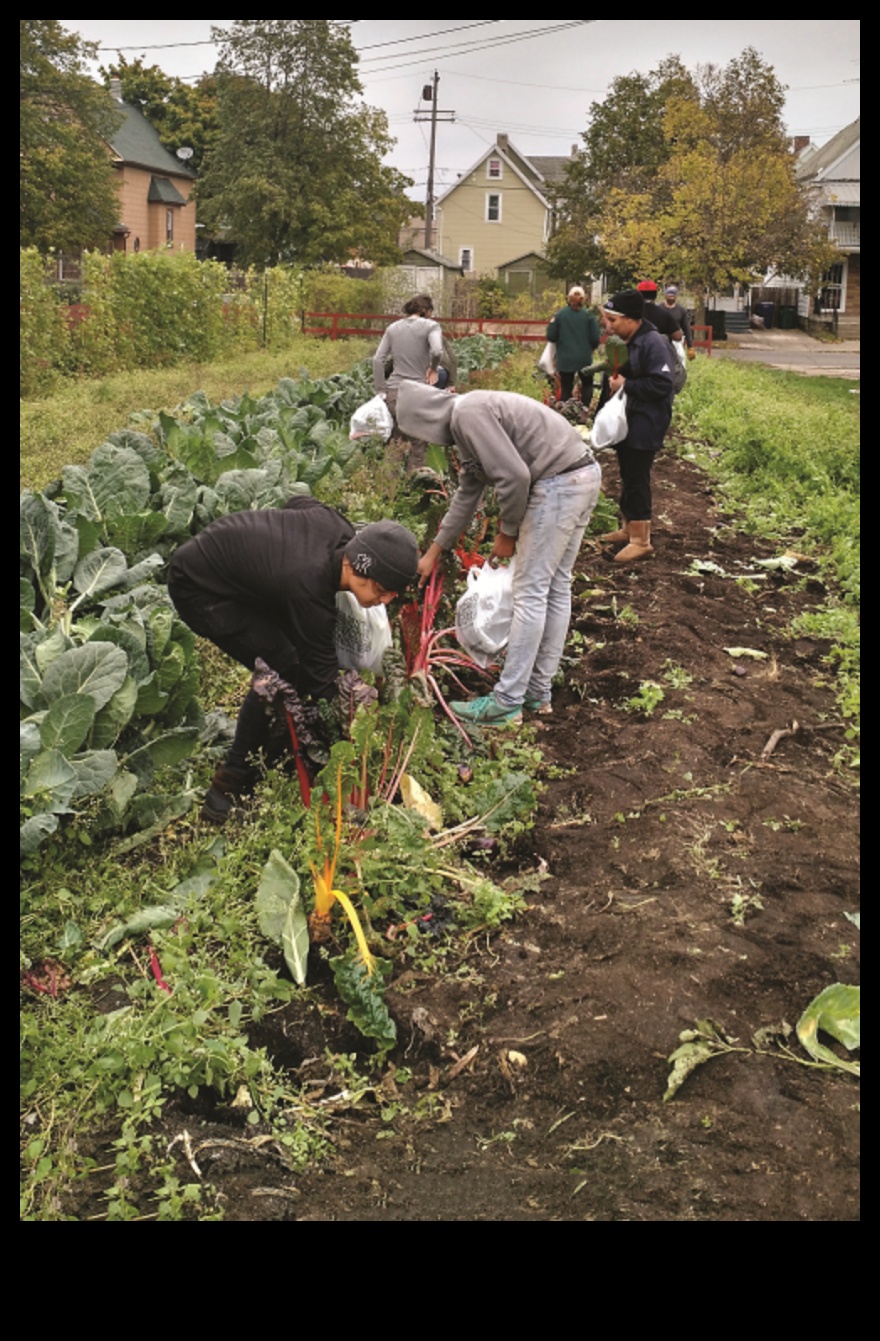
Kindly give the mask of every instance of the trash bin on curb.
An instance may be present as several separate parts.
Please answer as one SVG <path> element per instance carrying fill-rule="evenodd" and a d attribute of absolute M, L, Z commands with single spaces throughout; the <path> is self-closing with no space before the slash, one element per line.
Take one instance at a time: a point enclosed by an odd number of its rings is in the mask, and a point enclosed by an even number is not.
<path fill-rule="evenodd" d="M 761 317 L 764 322 L 765 329 L 771 329 L 774 324 L 774 320 L 776 304 L 772 302 L 761 302 L 755 305 L 754 310 L 755 314 Z"/>
<path fill-rule="evenodd" d="M 719 340 L 726 340 L 727 336 L 725 323 L 726 315 L 724 309 L 718 309 L 714 310 L 707 310 L 705 314 L 705 323 L 711 327 L 713 342 Z"/>

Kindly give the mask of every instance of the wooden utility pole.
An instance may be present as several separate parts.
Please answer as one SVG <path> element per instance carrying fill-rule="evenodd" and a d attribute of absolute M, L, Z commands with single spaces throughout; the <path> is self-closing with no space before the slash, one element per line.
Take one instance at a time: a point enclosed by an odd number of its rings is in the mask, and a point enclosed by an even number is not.
<path fill-rule="evenodd" d="M 452 123 L 455 118 L 455 111 L 438 111 L 437 102 L 439 75 L 435 69 L 432 84 L 423 86 L 422 99 L 431 103 L 430 118 L 418 109 L 414 109 L 414 122 L 423 122 L 430 119 L 431 125 L 428 176 L 427 182 L 425 236 L 424 245 L 426 250 L 432 250 L 434 240 L 433 233 L 434 211 L 434 182 L 437 122 L 439 118 Z"/>

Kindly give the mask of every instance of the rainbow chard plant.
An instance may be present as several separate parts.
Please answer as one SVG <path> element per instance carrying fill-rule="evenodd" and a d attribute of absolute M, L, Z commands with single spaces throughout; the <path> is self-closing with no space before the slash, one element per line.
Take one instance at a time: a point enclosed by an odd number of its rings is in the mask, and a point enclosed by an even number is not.
<path fill-rule="evenodd" d="M 342 907 L 353 930 L 358 947 L 360 960 L 368 976 L 372 976 L 375 969 L 375 961 L 369 949 L 364 932 L 356 911 L 348 895 L 334 886 L 342 834 L 342 765 L 337 772 L 335 834 L 332 856 L 325 847 L 320 825 L 320 806 L 315 807 L 316 843 L 319 860 L 324 859 L 320 871 L 314 862 L 309 862 L 315 885 L 315 908 L 308 920 L 309 930 L 312 941 L 316 943 L 324 943 L 331 938 L 331 917 L 333 904 L 338 901 Z"/>
<path fill-rule="evenodd" d="M 432 693 L 442 709 L 470 747 L 472 742 L 461 724 L 452 712 L 438 682 L 438 672 L 445 671 L 465 696 L 469 691 L 456 674 L 456 669 L 471 671 L 490 679 L 489 674 L 458 647 L 449 646 L 446 640 L 455 637 L 454 626 L 438 630 L 435 626 L 443 592 L 443 574 L 440 566 L 436 565 L 424 589 L 424 598 L 421 609 L 416 601 L 410 603 L 401 610 L 401 623 L 408 677 L 420 683 L 426 694 Z"/>

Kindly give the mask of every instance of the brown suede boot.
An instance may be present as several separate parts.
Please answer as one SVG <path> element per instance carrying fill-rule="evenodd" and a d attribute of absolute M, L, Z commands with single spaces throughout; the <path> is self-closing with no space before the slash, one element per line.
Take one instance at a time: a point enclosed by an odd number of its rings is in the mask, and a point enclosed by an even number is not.
<path fill-rule="evenodd" d="M 630 539 L 629 523 L 625 517 L 621 513 L 620 520 L 620 529 L 610 533 L 604 534 L 599 537 L 601 544 L 614 544 L 626 542 Z"/>
<path fill-rule="evenodd" d="M 218 825 L 224 825 L 238 798 L 252 791 L 256 775 L 253 770 L 220 765 L 216 769 L 210 788 L 205 796 L 201 812 L 202 819 Z"/>
<path fill-rule="evenodd" d="M 653 548 L 650 542 L 651 528 L 651 521 L 629 522 L 629 543 L 613 557 L 615 563 L 628 563 L 647 558 L 653 554 Z"/>

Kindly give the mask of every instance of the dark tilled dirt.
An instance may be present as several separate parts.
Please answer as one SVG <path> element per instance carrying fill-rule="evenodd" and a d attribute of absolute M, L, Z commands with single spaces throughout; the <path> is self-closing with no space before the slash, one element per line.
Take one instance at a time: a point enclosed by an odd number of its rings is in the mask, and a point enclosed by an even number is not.
<path fill-rule="evenodd" d="M 230 1220 L 438 1220 L 809 1221 L 858 1219 L 859 1084 L 849 1075 L 814 1070 L 752 1048 L 756 1030 L 795 1021 L 814 995 L 833 982 L 859 982 L 859 932 L 844 914 L 857 909 L 857 795 L 832 762 L 844 739 L 830 684 L 826 645 L 787 635 L 790 619 L 822 597 L 818 579 L 807 560 L 793 574 L 768 572 L 751 591 L 733 579 L 775 552 L 720 512 L 701 472 L 669 454 L 656 465 L 656 557 L 629 569 L 617 568 L 587 543 L 579 567 L 572 629 L 581 635 L 550 718 L 537 719 L 537 734 L 548 761 L 568 771 L 547 783 L 534 829 L 513 853 L 522 870 L 547 869 L 527 912 L 498 933 L 477 935 L 441 974 L 404 972 L 387 992 L 401 1039 L 384 1084 L 358 1101 L 333 1100 L 333 1154 L 301 1175 L 287 1167 L 281 1149 L 225 1114 L 166 1113 L 173 1132 L 186 1127 Z M 360 1045 L 329 990 L 320 1008 L 292 1006 L 264 1023 L 259 1039 L 298 1084 L 313 1078 L 315 1098 L 331 1099 L 346 1082 L 328 1075 L 325 1049 L 352 1054 Z M 668 1104 L 662 1098 L 680 1032 L 709 1016 L 740 1049 L 699 1066 Z M 665 691 L 652 716 L 623 710 L 647 680 Z M 730 657 L 730 646 L 763 651 L 764 660 Z M 798 726 L 762 758 L 774 731 Z M 732 575 L 692 571 L 694 559 Z M 616 485 L 614 461 L 604 464 L 611 493 Z M 732 914 L 745 901 L 741 926 Z"/>

